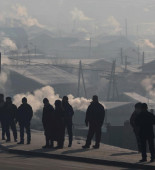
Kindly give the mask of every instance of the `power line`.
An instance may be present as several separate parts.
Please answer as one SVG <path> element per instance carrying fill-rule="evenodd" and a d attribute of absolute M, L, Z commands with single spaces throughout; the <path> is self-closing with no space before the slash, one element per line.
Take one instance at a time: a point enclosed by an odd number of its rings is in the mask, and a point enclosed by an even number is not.
<path fill-rule="evenodd" d="M 71 66 L 63 65 L 53 64 L 49 64 L 37 62 L 31 61 L 31 64 L 38 64 L 36 65 L 32 65 L 35 66 L 44 66 L 53 67 L 68 68 L 77 69 L 78 71 L 79 67 Z M 84 70 L 88 71 L 86 70 L 91 71 L 102 71 L 106 73 L 110 73 L 110 70 L 108 71 L 104 69 L 100 68 L 102 69 L 98 68 L 83 68 L 83 70 Z M 29 63 L 29 61 L 28 61 L 21 59 L 17 59 L 19 60 L 17 61 L 21 61 L 27 63 L 28 63 L 27 65 L 29 65 Z M 10 57 L 9 57 L 9 59 L 13 60 L 18 60 Z M 123 73 L 121 72 L 115 72 L 118 73 Z"/>

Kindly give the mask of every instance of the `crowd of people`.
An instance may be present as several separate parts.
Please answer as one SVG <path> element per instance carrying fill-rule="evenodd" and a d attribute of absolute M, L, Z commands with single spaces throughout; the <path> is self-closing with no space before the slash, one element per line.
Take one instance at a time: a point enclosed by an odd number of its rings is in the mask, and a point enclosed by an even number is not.
<path fill-rule="evenodd" d="M 67 129 L 68 133 L 69 139 L 68 147 L 71 147 L 73 138 L 72 127 L 73 123 L 72 122 L 72 118 L 74 114 L 74 112 L 72 106 L 69 104 L 67 95 L 66 97 L 65 95 L 62 100 L 56 100 L 54 104 L 55 106 L 55 108 L 50 104 L 48 99 L 46 98 L 43 99 L 44 106 L 43 111 L 42 121 L 43 125 L 46 142 L 45 146 L 42 147 L 45 148 L 52 148 L 54 147 L 53 142 L 56 141 L 57 141 L 57 146 L 54 148 L 59 149 L 63 148 L 64 144 L 65 129 Z"/>
<path fill-rule="evenodd" d="M 43 104 L 42 121 L 46 144 L 41 148 L 53 148 L 54 146 L 54 141 L 57 141 L 57 146 L 54 148 L 58 149 L 63 148 L 64 144 L 65 134 L 65 130 L 67 129 L 69 140 L 68 147 L 72 146 L 73 137 L 72 126 L 73 128 L 72 118 L 74 114 L 74 111 L 72 107 L 69 103 L 67 96 L 64 96 L 62 100 L 56 100 L 54 104 L 56 106 L 52 106 L 47 98 L 43 98 Z M 0 93 L 0 119 L 2 130 L 2 140 L 6 140 L 6 142 L 10 142 L 10 128 L 13 131 L 14 141 L 17 142 L 17 133 L 16 124 L 19 123 L 20 133 L 20 141 L 16 144 L 24 144 L 24 129 L 26 129 L 27 137 L 27 144 L 31 144 L 31 132 L 30 127 L 33 114 L 33 110 L 31 106 L 27 102 L 27 97 L 22 98 L 21 104 L 18 108 L 12 101 L 11 97 L 6 97 L 6 100 L 4 100 L 4 95 Z M 97 149 L 99 147 L 101 139 L 101 128 L 103 124 L 105 113 L 104 107 L 100 104 L 98 100 L 98 96 L 94 95 L 92 101 L 89 106 L 86 112 L 86 116 L 85 123 L 87 127 L 89 124 L 89 129 L 87 138 L 86 143 L 82 148 L 89 148 L 91 144 L 91 141 L 94 135 L 96 136 L 96 143 L 93 147 Z"/>
<path fill-rule="evenodd" d="M 46 144 L 41 148 L 54 148 L 54 141 L 57 141 L 56 149 L 62 149 L 64 145 L 65 134 L 65 130 L 67 129 L 69 140 L 68 147 L 72 147 L 73 136 L 72 127 L 73 125 L 72 120 L 74 113 L 73 107 L 69 104 L 68 97 L 64 96 L 61 100 L 56 100 L 54 104 L 56 106 L 52 106 L 47 98 L 43 98 L 43 104 L 42 121 Z M 24 144 L 24 129 L 26 129 L 27 137 L 27 144 L 31 144 L 31 132 L 30 127 L 33 114 L 33 110 L 31 106 L 27 102 L 27 97 L 22 98 L 21 104 L 18 108 L 12 101 L 11 97 L 6 97 L 6 100 L 4 100 L 4 95 L 0 93 L 0 119 L 2 130 L 2 140 L 6 140 L 6 142 L 10 142 L 10 129 L 12 129 L 15 143 L 17 140 L 17 132 L 16 125 L 18 121 L 20 132 L 20 141 L 16 144 Z M 135 109 L 130 118 L 130 123 L 133 128 L 137 141 L 138 149 L 142 156 L 141 162 L 147 161 L 146 146 L 148 141 L 151 156 L 151 162 L 155 161 L 154 136 L 153 126 L 155 123 L 155 118 L 154 114 L 148 111 L 148 107 L 146 103 L 135 103 Z M 105 110 L 103 105 L 98 102 L 98 96 L 94 95 L 92 101 L 88 107 L 86 113 L 85 123 L 89 128 L 87 137 L 85 145 L 81 147 L 84 149 L 90 148 L 92 138 L 95 134 L 95 145 L 93 145 L 94 150 L 100 148 L 101 136 L 101 131 L 105 116 Z"/>
<path fill-rule="evenodd" d="M 2 94 L 0 94 L 0 119 L 2 130 L 2 140 L 6 140 L 6 142 L 10 142 L 10 128 L 12 129 L 14 138 L 14 141 L 17 142 L 17 131 L 16 126 L 17 122 L 19 123 L 20 131 L 20 142 L 17 143 L 20 144 L 24 144 L 24 128 L 26 129 L 27 137 L 27 144 L 30 144 L 31 140 L 30 122 L 32 118 L 33 114 L 33 111 L 31 106 L 27 103 L 27 99 L 25 98 L 26 97 L 22 98 L 22 103 L 17 109 L 17 106 L 16 105 L 12 103 L 12 101 L 11 97 L 6 97 L 6 101 L 4 101 L 4 95 Z M 6 139 L 4 138 L 7 137 Z"/>
<path fill-rule="evenodd" d="M 137 140 L 138 150 L 141 154 L 142 156 L 142 160 L 141 158 L 140 162 L 144 162 L 147 161 L 146 146 L 148 141 L 149 147 L 149 149 L 151 154 L 151 158 L 150 162 L 153 162 L 155 159 L 154 139 L 154 135 L 153 126 L 155 123 L 155 115 L 152 113 L 148 111 L 148 107 L 146 103 L 138 103 L 136 104 L 135 105 L 135 109 L 130 119 L 130 123 L 133 128 L 133 130 L 135 134 Z"/>

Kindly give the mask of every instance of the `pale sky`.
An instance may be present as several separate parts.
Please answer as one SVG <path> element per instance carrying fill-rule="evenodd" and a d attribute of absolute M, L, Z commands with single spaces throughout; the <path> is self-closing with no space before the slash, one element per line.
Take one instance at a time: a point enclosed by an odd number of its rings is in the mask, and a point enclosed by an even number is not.
<path fill-rule="evenodd" d="M 137 30 L 137 24 L 138 26 L 139 34 L 143 34 L 144 32 L 151 35 L 155 33 L 155 18 L 154 20 L 155 12 L 155 0 L 4 0 L 0 0 L 0 21 L 7 16 L 12 17 L 16 17 L 20 15 L 20 18 L 26 17 L 30 25 L 34 22 L 35 24 L 37 23 L 45 26 L 49 28 L 62 29 L 70 31 L 75 27 L 83 31 L 95 32 L 102 31 L 106 33 L 115 34 L 120 34 L 120 33 L 124 34 L 125 30 L 125 19 L 127 19 L 128 25 L 128 30 L 129 34 L 136 34 Z"/>

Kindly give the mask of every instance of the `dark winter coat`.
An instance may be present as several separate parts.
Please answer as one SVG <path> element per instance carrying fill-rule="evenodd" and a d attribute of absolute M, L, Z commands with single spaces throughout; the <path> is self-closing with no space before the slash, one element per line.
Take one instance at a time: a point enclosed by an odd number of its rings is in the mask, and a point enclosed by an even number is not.
<path fill-rule="evenodd" d="M 105 115 L 105 110 L 103 106 L 98 102 L 92 102 L 88 107 L 88 108 L 86 112 L 86 116 L 85 120 L 86 124 L 88 123 L 92 124 L 91 123 L 99 124 L 98 125 L 102 126 L 103 124 L 104 119 Z"/>
<path fill-rule="evenodd" d="M 135 111 L 134 111 L 131 116 L 130 119 L 130 124 L 132 127 L 135 133 L 138 134 L 139 132 L 139 128 L 136 124 L 136 118 L 138 117 L 139 113 L 138 113 Z"/>
<path fill-rule="evenodd" d="M 7 122 L 11 122 L 15 120 L 17 116 L 17 109 L 16 105 L 12 104 L 8 105 L 6 104 L 5 108 L 6 120 Z"/>
<path fill-rule="evenodd" d="M 0 103 L 0 121 L 4 121 L 5 119 L 5 102 L 1 102 L 3 103 Z"/>
<path fill-rule="evenodd" d="M 65 121 L 69 121 L 68 120 L 72 121 L 72 118 L 74 114 L 74 111 L 71 105 L 67 102 L 63 103 L 62 104 L 64 111 L 64 117 Z"/>
<path fill-rule="evenodd" d="M 61 108 L 56 108 L 55 111 L 55 127 L 56 137 L 58 141 L 61 140 L 65 139 L 64 138 L 65 132 L 65 125 L 64 114 L 64 110 Z"/>
<path fill-rule="evenodd" d="M 48 104 L 47 106 L 44 106 L 43 110 L 42 121 L 45 133 L 45 136 L 49 138 L 53 138 L 52 137 L 54 138 L 55 134 L 55 126 L 54 109 L 52 105 Z"/>
<path fill-rule="evenodd" d="M 155 116 L 151 113 L 147 111 L 143 112 L 141 112 L 136 119 L 136 125 L 139 126 L 140 129 L 139 134 L 141 138 L 148 138 L 152 137 L 150 138 L 154 137 L 153 126 L 154 123 L 155 125 Z"/>
<path fill-rule="evenodd" d="M 18 107 L 17 114 L 17 120 L 19 123 L 19 124 L 23 125 L 21 124 L 26 124 L 30 123 L 31 119 L 32 119 L 33 113 L 32 107 L 28 104 L 22 104 Z"/>

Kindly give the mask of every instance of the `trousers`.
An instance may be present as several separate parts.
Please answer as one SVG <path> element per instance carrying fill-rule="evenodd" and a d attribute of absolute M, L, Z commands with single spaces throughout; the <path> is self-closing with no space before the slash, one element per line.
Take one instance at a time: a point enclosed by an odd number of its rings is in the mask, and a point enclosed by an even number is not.
<path fill-rule="evenodd" d="M 31 140 L 31 133 L 30 126 L 30 122 L 28 123 L 21 123 L 19 124 L 20 128 L 20 141 L 23 142 L 24 142 L 24 129 L 26 129 L 27 137 L 27 142 L 30 142 Z"/>
<path fill-rule="evenodd" d="M 98 146 L 99 146 L 101 139 L 101 128 L 102 126 L 96 123 L 90 123 L 89 126 L 88 135 L 87 136 L 86 145 L 89 146 L 91 145 L 91 141 L 94 135 L 95 135 L 95 143 L 96 141 L 95 145 Z"/>

